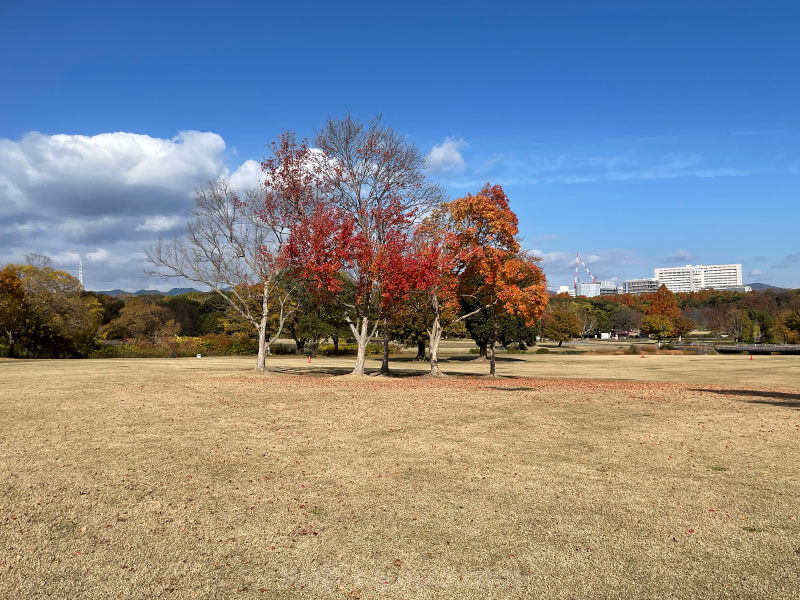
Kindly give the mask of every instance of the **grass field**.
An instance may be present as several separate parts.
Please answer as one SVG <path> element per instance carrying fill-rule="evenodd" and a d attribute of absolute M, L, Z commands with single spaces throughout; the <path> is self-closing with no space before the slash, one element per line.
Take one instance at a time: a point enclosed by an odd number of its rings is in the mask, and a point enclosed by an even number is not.
<path fill-rule="evenodd" d="M 0 598 L 796 598 L 800 596 L 800 357 L 578 356 L 508 356 L 499 365 L 500 380 L 475 377 L 487 367 L 452 356 L 442 366 L 458 376 L 439 381 L 419 377 L 359 378 L 332 376 L 347 372 L 351 360 L 277 357 L 269 362 L 276 372 L 256 375 L 251 358 L 0 362 Z M 403 360 L 396 364 L 401 375 L 422 372 L 425 365 Z"/>

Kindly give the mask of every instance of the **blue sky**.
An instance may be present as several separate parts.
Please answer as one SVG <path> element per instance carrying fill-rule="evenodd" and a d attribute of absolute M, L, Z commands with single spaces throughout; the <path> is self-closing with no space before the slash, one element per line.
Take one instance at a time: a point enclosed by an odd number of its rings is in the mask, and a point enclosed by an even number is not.
<path fill-rule="evenodd" d="M 158 235 L 177 235 L 191 205 L 191 190 L 221 173 L 246 181 L 270 140 L 287 127 L 307 137 L 328 118 L 350 111 L 365 119 L 378 113 L 432 157 L 431 176 L 446 184 L 452 197 L 476 191 L 484 180 L 504 185 L 519 216 L 526 247 L 539 252 L 552 286 L 570 283 L 576 249 L 602 279 L 652 276 L 653 267 L 689 263 L 742 262 L 746 280 L 800 288 L 800 201 L 800 76 L 800 5 L 794 2 L 673 2 L 473 3 L 226 3 L 180 2 L 3 4 L 0 8 L 0 232 L 0 262 L 18 260 L 30 250 L 52 255 L 60 266 L 74 271 L 78 257 L 84 261 L 87 288 L 171 287 L 144 274 L 143 249 Z"/>

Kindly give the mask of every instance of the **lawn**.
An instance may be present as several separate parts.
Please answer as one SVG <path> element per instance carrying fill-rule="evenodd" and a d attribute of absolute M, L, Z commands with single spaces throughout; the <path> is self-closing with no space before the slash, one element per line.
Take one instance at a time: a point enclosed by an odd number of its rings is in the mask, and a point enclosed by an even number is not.
<path fill-rule="evenodd" d="M 0 598 L 713 598 L 800 598 L 800 389 L 798 357 L 730 357 L 509 355 L 499 366 L 500 380 L 474 376 L 486 367 L 452 357 L 442 365 L 457 377 L 342 378 L 350 360 L 273 358 L 274 373 L 254 374 L 250 358 L 0 362 Z M 405 375 L 421 372 L 425 366 L 406 361 L 397 364 Z"/>

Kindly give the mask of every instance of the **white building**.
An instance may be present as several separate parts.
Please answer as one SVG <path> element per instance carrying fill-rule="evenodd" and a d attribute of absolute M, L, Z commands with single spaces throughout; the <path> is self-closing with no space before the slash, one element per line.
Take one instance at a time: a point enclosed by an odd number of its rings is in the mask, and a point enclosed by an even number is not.
<path fill-rule="evenodd" d="M 600 295 L 600 291 L 601 283 L 579 283 L 578 295 L 586 297 L 595 297 Z"/>
<path fill-rule="evenodd" d="M 741 264 L 727 264 L 723 265 L 688 265 L 681 267 L 656 268 L 654 272 L 655 278 L 673 292 L 693 292 L 705 289 L 712 289 L 723 290 L 742 287 L 742 273 Z"/>

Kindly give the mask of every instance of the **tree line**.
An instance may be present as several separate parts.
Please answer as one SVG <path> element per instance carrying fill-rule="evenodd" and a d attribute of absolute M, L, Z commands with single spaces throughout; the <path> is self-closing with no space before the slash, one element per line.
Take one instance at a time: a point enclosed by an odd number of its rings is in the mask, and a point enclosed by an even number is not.
<path fill-rule="evenodd" d="M 699 292 L 674 294 L 662 285 L 656 293 L 636 295 L 626 294 L 588 298 L 584 297 L 572 298 L 565 294 L 553 297 L 542 319 L 542 335 L 555 341 L 562 341 L 581 336 L 594 336 L 607 332 L 625 335 L 638 332 L 661 339 L 684 336 L 693 330 L 700 330 L 712 337 L 724 337 L 734 341 L 752 343 L 800 343 L 800 290 L 751 292 L 747 293 L 705 290 Z"/>
<path fill-rule="evenodd" d="M 497 345 L 524 349 L 542 336 L 557 342 L 608 331 L 626 334 L 639 331 L 660 338 L 684 335 L 696 326 L 743 341 L 798 341 L 800 302 L 798 291 L 741 294 L 709 291 L 674 295 L 663 285 L 656 294 L 607 296 L 595 298 L 550 297 L 537 258 L 521 249 L 517 219 L 501 186 L 487 184 L 474 193 L 447 201 L 444 189 L 426 179 L 424 154 L 378 118 L 365 124 L 349 116 L 325 123 L 311 143 L 288 131 L 276 138 L 262 164 L 263 184 L 252 189 L 236 191 L 226 179 L 215 180 L 195 193 L 195 206 L 182 238 L 161 241 L 147 250 L 154 274 L 195 282 L 212 291 L 171 297 L 113 298 L 83 290 L 75 277 L 54 269 L 45 257 L 31 255 L 25 265 L 6 265 L 0 272 L 0 323 L 9 355 L 60 357 L 88 355 L 103 340 L 129 339 L 152 345 L 178 337 L 210 336 L 208 343 L 227 344 L 221 336 L 235 337 L 237 351 L 257 353 L 256 369 L 264 370 L 270 349 L 280 337 L 294 339 L 297 351 L 314 355 L 323 341 L 331 340 L 334 352 L 340 349 L 339 339 L 352 343 L 355 359 L 353 374 L 363 374 L 367 353 L 376 351 L 370 340 L 380 339 L 382 373 L 388 373 L 392 342 L 417 346 L 417 359 L 429 361 L 431 376 L 443 375 L 437 361 L 442 336 L 471 336 L 494 376 Z"/>

